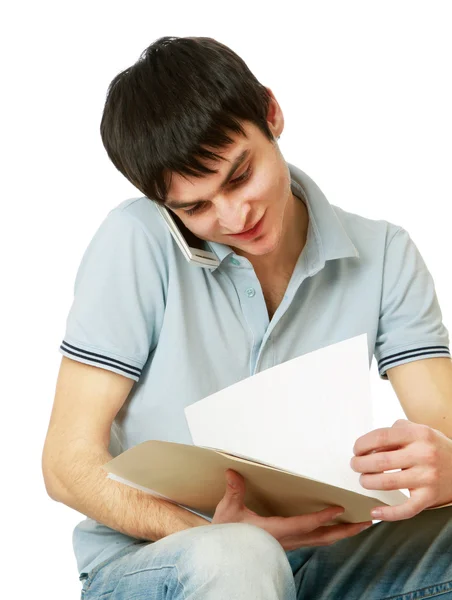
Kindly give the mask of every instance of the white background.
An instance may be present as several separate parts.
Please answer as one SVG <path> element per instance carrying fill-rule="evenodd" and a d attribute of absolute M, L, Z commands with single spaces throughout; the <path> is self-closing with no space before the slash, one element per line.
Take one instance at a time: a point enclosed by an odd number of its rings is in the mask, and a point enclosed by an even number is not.
<path fill-rule="evenodd" d="M 108 210 L 130 196 L 142 195 L 110 164 L 99 135 L 99 124 L 108 84 L 118 72 L 131 65 L 148 45 L 163 35 L 214 37 L 237 51 L 262 83 L 272 88 L 285 114 L 286 126 L 279 143 L 286 160 L 297 165 L 315 180 L 331 203 L 369 218 L 386 219 L 407 229 L 418 246 L 434 278 L 446 326 L 452 327 L 452 290 L 450 260 L 450 222 L 452 145 L 451 30 L 450 3 L 431 0 L 422 2 L 412 0 L 260 2 L 129 2 L 80 1 L 76 2 L 14 2 L 3 13 L 1 43 L 1 192 L 3 211 L 1 220 L 2 296 L 2 403 L 3 409 L 2 540 L 7 563 L 2 584 L 9 598 L 79 599 L 80 585 L 71 543 L 72 529 L 84 516 L 46 497 L 41 471 L 41 454 L 50 414 L 61 356 L 57 350 L 65 333 L 65 321 L 72 299 L 74 278 L 83 252 Z M 403 414 L 389 383 L 380 381 L 372 364 L 376 426 L 389 426 Z"/>

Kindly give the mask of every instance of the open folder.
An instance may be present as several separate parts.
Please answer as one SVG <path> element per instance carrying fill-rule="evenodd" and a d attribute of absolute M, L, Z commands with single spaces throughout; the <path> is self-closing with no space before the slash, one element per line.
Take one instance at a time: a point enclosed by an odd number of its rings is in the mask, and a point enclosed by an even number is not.
<path fill-rule="evenodd" d="M 367 336 L 363 334 L 287 361 L 247 378 L 187 407 L 184 412 L 194 445 L 155 440 L 149 440 L 127 450 L 102 466 L 110 478 L 178 504 L 211 519 L 226 490 L 225 470 L 230 468 L 244 476 L 246 486 L 245 505 L 262 516 L 292 516 L 318 511 L 333 505 L 343 506 L 346 511 L 334 521 L 341 522 L 358 522 L 371 520 L 370 509 L 382 505 L 395 505 L 407 501 L 408 493 L 402 490 L 386 491 L 364 489 L 359 482 L 359 475 L 350 468 L 355 440 L 373 429 Z"/>

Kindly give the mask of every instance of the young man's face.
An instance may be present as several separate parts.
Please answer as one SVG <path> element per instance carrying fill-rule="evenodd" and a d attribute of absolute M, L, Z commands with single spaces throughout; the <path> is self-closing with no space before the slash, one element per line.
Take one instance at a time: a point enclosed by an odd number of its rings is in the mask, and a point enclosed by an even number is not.
<path fill-rule="evenodd" d="M 204 240 L 222 243 L 245 253 L 258 256 L 270 253 L 278 246 L 283 230 L 283 218 L 287 200 L 291 198 L 290 175 L 287 165 L 277 145 L 270 142 L 253 123 L 243 123 L 247 138 L 233 134 L 234 143 L 223 152 L 218 152 L 228 160 L 215 163 L 206 163 L 208 167 L 218 169 L 218 173 L 204 176 L 203 178 L 183 177 L 173 172 L 166 204 L 196 236 Z M 246 150 L 246 157 L 226 181 L 224 188 L 220 188 L 230 171 L 235 159 Z M 175 206 L 184 202 L 184 208 Z M 254 228 L 246 233 L 241 233 Z"/>

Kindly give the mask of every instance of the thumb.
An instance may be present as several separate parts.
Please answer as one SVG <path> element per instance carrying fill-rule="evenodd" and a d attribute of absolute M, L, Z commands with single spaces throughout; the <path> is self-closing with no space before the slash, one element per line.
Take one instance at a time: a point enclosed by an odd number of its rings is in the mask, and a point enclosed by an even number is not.
<path fill-rule="evenodd" d="M 229 501 L 242 505 L 244 504 L 245 490 L 245 482 L 243 476 L 229 468 L 226 472 L 226 477 L 227 485 L 225 495 Z"/>
<path fill-rule="evenodd" d="M 245 480 L 240 474 L 230 469 L 225 470 L 226 482 L 226 489 L 222 498 L 216 508 L 212 521 L 213 524 L 240 522 L 243 512 L 245 508 L 244 504 L 245 490 Z"/>
<path fill-rule="evenodd" d="M 393 423 L 392 427 L 396 427 L 405 426 L 408 424 L 406 423 L 411 423 L 409 420 L 405 419 L 398 419 Z"/>

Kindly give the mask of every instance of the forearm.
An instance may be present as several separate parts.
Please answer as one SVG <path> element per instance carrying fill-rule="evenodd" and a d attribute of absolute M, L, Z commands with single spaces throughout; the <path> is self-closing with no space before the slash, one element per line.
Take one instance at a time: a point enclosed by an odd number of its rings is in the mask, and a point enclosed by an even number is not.
<path fill-rule="evenodd" d="M 59 467 L 52 470 L 52 498 L 97 521 L 115 530 L 138 539 L 156 541 L 173 533 L 196 526 L 207 525 L 208 521 L 176 505 L 131 487 L 107 478 L 107 474 L 101 467 L 113 458 L 108 451 L 79 443 L 76 448 L 72 447 L 72 451 L 59 458 Z"/>

